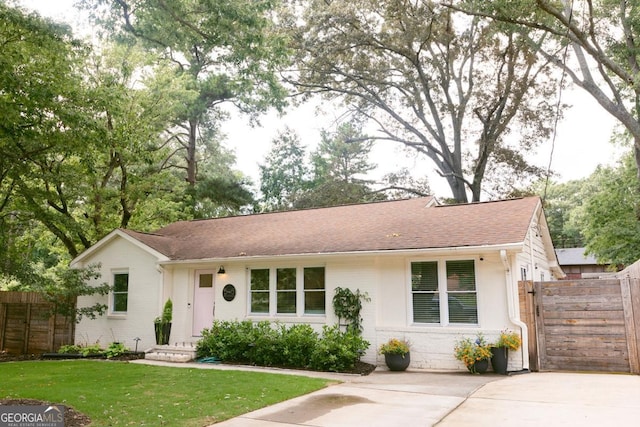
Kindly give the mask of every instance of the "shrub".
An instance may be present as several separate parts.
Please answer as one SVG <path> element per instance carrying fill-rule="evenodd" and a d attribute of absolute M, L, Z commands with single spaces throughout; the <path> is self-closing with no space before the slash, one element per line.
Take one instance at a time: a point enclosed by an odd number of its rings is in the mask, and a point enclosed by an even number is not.
<path fill-rule="evenodd" d="M 108 359 L 109 358 L 117 357 L 129 351 L 129 350 L 124 344 L 117 342 L 112 342 L 112 344 L 111 342 L 105 351 L 104 352 Z"/>
<path fill-rule="evenodd" d="M 59 354 L 80 354 L 84 356 L 84 357 L 95 354 L 100 354 L 104 352 L 98 343 L 90 345 L 81 345 L 77 344 L 69 345 L 64 345 L 59 348 L 58 351 Z"/>
<path fill-rule="evenodd" d="M 364 352 L 370 345 L 367 341 L 363 339 L 359 332 L 352 329 L 345 332 L 341 332 L 338 325 L 333 326 L 324 326 L 322 336 L 318 342 L 311 356 L 310 367 L 315 370 L 341 372 L 348 371 L 354 368 L 356 363 Z"/>
<path fill-rule="evenodd" d="M 203 330 L 203 337 L 197 342 L 196 351 L 198 357 L 216 357 L 224 361 L 255 364 L 265 366 L 276 366 L 335 371 L 345 371 L 353 368 L 363 352 L 368 348 L 369 344 L 356 331 L 341 332 L 338 326 L 330 327 L 324 326 L 322 338 L 309 325 L 303 324 L 290 326 L 280 325 L 273 325 L 266 321 L 254 324 L 249 321 L 215 321 L 211 328 Z"/>

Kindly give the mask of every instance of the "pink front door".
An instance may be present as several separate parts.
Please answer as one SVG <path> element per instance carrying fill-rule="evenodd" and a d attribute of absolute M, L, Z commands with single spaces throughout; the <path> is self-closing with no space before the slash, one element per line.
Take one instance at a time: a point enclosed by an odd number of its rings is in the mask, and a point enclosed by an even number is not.
<path fill-rule="evenodd" d="M 214 279 L 215 275 L 213 271 L 196 271 L 195 279 L 194 298 L 193 330 L 192 332 L 193 336 L 201 336 L 203 328 L 209 328 L 213 325 L 215 303 L 214 299 L 215 293 L 215 288 Z"/>

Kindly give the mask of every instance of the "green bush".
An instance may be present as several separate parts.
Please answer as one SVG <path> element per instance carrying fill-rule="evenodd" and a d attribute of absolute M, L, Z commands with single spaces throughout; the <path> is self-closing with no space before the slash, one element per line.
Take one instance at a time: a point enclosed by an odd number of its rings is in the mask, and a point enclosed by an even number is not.
<path fill-rule="evenodd" d="M 356 363 L 364 352 L 370 345 L 358 332 L 351 329 L 346 332 L 342 332 L 337 325 L 333 326 L 323 326 L 323 333 L 314 350 L 310 360 L 310 368 L 315 370 L 341 372 L 348 371 L 354 368 Z"/>
<path fill-rule="evenodd" d="M 80 354 L 84 356 L 84 357 L 95 354 L 100 354 L 104 352 L 98 343 L 90 345 L 78 345 L 80 344 L 65 345 L 61 346 L 58 350 L 58 354 Z"/>
<path fill-rule="evenodd" d="M 124 344 L 117 342 L 111 342 L 105 351 L 105 355 L 109 358 L 117 357 L 129 351 L 129 350 Z"/>
<path fill-rule="evenodd" d="M 197 342 L 196 351 L 198 357 L 216 357 L 224 361 L 254 364 L 262 366 L 275 366 L 334 371 L 346 371 L 352 369 L 369 345 L 357 332 L 341 332 L 338 326 L 323 328 L 323 335 L 320 337 L 311 326 L 304 324 L 289 326 L 269 323 L 265 321 L 254 324 L 249 321 L 215 321 L 212 327 L 203 331 L 203 337 Z"/>

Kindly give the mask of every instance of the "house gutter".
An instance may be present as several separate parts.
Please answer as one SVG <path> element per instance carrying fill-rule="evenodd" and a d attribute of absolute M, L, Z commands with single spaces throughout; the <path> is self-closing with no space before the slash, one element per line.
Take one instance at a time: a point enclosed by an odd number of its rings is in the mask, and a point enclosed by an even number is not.
<path fill-rule="evenodd" d="M 522 352 L 523 370 L 529 370 L 529 364 L 528 333 L 528 329 L 525 323 L 520 320 L 516 315 L 517 293 L 514 291 L 513 280 L 506 250 L 500 250 L 500 255 L 505 271 L 505 278 L 507 301 L 509 320 L 521 329 L 522 341 L 522 347 L 521 345 Z"/>

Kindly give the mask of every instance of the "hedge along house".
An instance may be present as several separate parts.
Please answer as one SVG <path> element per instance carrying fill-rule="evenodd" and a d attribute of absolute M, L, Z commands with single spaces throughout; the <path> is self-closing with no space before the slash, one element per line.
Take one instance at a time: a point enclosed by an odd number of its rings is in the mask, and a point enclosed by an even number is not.
<path fill-rule="evenodd" d="M 127 343 L 140 336 L 144 348 L 154 344 L 153 319 L 160 315 L 164 302 L 171 297 L 174 307 L 171 342 L 197 342 L 203 328 L 209 327 L 214 320 L 270 320 L 287 324 L 308 323 L 320 330 L 321 325 L 338 323 L 331 304 L 336 286 L 366 292 L 371 300 L 363 305 L 363 336 L 372 344 L 362 360 L 383 364 L 376 348 L 391 337 L 410 340 L 412 368 L 465 369 L 452 355 L 455 340 L 481 332 L 491 341 L 504 329 L 522 331 L 525 347 L 510 356 L 510 369 L 527 368 L 526 328 L 519 318 L 517 280 L 549 280 L 564 275 L 559 268 L 540 201 L 537 197 L 459 205 L 440 205 L 431 197 L 414 199 L 201 220 L 176 222 L 151 234 L 117 229 L 72 261 L 74 268 L 100 263 L 103 281 L 117 285 L 110 296 L 86 298 L 78 304 L 93 303 L 95 298 L 109 305 L 108 314 L 95 320 L 84 320 L 76 327 L 76 342 L 115 340 Z"/>

